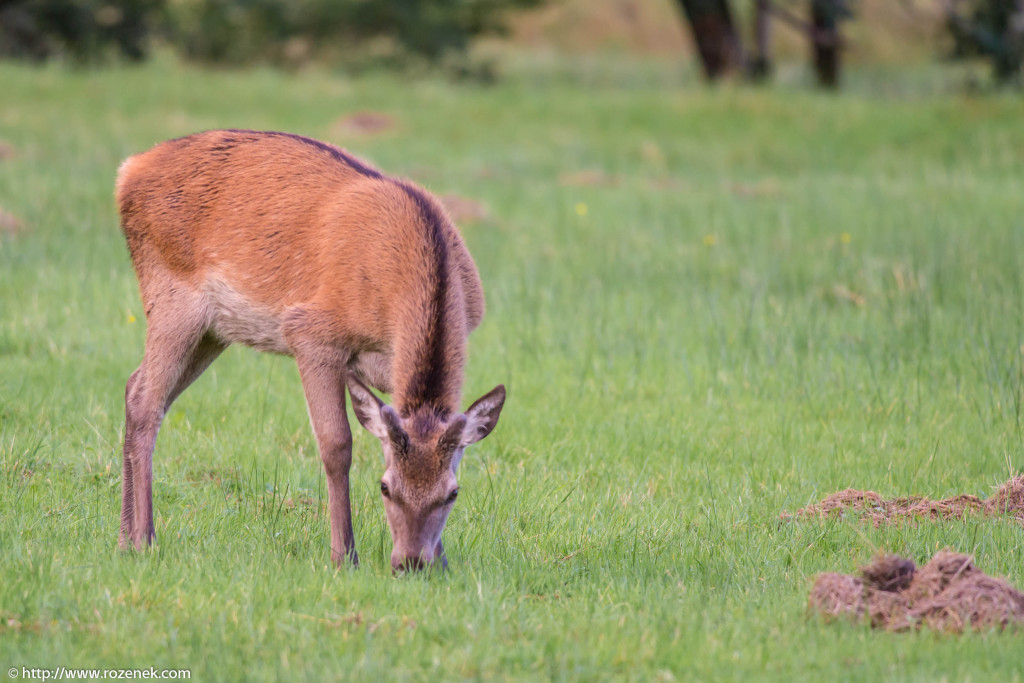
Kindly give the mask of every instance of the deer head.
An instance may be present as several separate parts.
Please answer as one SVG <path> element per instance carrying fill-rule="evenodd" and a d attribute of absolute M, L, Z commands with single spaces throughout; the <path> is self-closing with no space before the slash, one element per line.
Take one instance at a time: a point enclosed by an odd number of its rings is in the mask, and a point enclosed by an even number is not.
<path fill-rule="evenodd" d="M 349 376 L 348 386 L 357 420 L 381 442 L 386 463 L 380 486 L 393 543 L 391 562 L 393 570 L 421 569 L 437 562 L 447 566 L 440 536 L 459 492 L 456 475 L 465 447 L 486 437 L 495 427 L 506 397 L 504 386 L 500 385 L 472 404 L 464 414 L 441 414 L 428 405 L 403 418 L 355 378 Z"/>

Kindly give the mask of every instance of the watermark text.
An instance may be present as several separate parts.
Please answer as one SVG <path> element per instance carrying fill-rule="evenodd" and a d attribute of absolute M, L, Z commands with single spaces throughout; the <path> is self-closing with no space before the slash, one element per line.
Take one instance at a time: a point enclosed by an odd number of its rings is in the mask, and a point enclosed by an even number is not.
<path fill-rule="evenodd" d="M 108 669 L 100 668 L 75 668 L 60 666 L 52 668 L 30 667 L 21 667 L 11 667 L 8 671 L 9 678 L 14 679 L 20 678 L 30 680 L 88 680 L 92 679 L 105 680 L 130 679 L 174 680 L 191 680 L 191 670 L 185 669 L 129 668 Z"/>

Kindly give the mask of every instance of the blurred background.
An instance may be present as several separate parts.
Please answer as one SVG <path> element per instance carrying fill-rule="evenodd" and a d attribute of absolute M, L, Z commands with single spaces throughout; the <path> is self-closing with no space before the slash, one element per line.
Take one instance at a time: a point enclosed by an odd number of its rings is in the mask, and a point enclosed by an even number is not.
<path fill-rule="evenodd" d="M 896 497 L 987 496 L 1024 468 L 1024 108 L 1021 96 L 1023 0 L 0 0 L 0 549 L 0 662 L 23 666 L 192 667 L 195 680 L 765 680 L 1021 680 L 1020 633 L 953 639 L 824 627 L 805 616 L 810 578 L 821 571 L 848 572 L 882 550 L 923 560 L 945 547 L 975 554 L 978 568 L 1024 587 L 1020 526 L 976 517 L 877 526 L 846 517 L 815 520 L 780 518 L 848 487 Z M 354 429 L 352 498 L 361 569 L 338 577 L 330 563 L 325 481 L 293 360 L 232 348 L 168 412 L 154 460 L 157 553 L 118 555 L 125 380 L 142 358 L 146 319 L 111 195 L 120 161 L 166 138 L 226 127 L 289 131 L 342 145 L 386 171 L 421 183 L 449 206 L 485 283 L 488 315 L 470 340 L 466 397 L 505 383 L 510 395 L 498 429 L 459 466 L 462 491 L 444 534 L 452 572 L 441 580 L 391 581 L 390 536 L 380 505 L 380 443 L 361 428 Z"/>
<path fill-rule="evenodd" d="M 92 65 L 118 60 L 140 61 L 165 51 L 190 61 L 214 65 L 270 64 L 295 69 L 318 63 L 351 70 L 383 67 L 407 70 L 439 69 L 458 77 L 493 80 L 518 60 L 570 55 L 628 60 L 679 61 L 682 73 L 692 70 L 711 82 L 729 78 L 758 82 L 803 79 L 824 88 L 842 88 L 844 70 L 851 65 L 880 66 L 960 63 L 967 71 L 956 83 L 977 86 L 1020 84 L 1021 63 L 1024 58 L 1024 2 L 1017 0 L 398 0 L 383 3 L 358 0 L 6 0 L 0 4 L 0 57 L 34 61 L 59 60 Z"/>

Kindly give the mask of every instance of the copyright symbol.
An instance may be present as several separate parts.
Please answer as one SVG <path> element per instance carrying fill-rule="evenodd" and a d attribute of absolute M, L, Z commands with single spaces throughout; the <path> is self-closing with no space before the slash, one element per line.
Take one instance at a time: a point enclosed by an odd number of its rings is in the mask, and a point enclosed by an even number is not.
<path fill-rule="evenodd" d="M 13 667 L 9 669 L 8 673 L 10 678 L 17 678 L 19 671 L 16 667 Z"/>

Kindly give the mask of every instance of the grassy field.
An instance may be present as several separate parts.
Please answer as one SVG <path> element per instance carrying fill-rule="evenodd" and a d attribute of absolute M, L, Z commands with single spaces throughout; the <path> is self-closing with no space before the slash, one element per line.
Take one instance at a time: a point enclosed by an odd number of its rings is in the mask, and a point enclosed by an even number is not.
<path fill-rule="evenodd" d="M 561 73 L 522 70 L 491 88 L 373 75 L 352 78 L 324 73 L 204 72 L 161 62 L 142 68 L 87 72 L 0 66 L 0 137 L 14 151 L 0 162 L 0 208 L 22 220 L 20 235 L 0 235 L 0 667 L 189 667 L 194 679 L 679 679 L 1022 680 L 1022 633 L 892 634 L 807 617 L 809 582 L 818 571 L 852 571 L 882 549 L 924 559 L 945 546 L 974 554 L 981 569 L 1024 586 L 1024 530 L 1009 521 L 977 518 L 876 528 L 850 520 L 784 522 L 779 516 L 849 485 L 891 495 L 982 495 L 1024 468 L 1024 129 L 1019 98 L 930 92 L 899 96 L 854 72 L 847 92 L 826 97 L 799 87 L 702 89 L 663 70 Z M 233 347 L 177 402 L 164 423 L 155 456 L 156 549 L 144 554 L 117 553 L 124 382 L 141 358 L 145 322 L 111 198 L 118 161 L 162 139 L 212 127 L 283 129 L 337 142 L 392 172 L 486 204 L 490 217 L 462 225 L 487 291 L 488 315 L 471 340 L 466 399 L 506 382 L 510 396 L 496 433 L 466 454 L 459 477 L 463 489 L 444 536 L 452 570 L 443 575 L 391 577 L 390 542 L 378 490 L 380 446 L 355 423 L 354 520 L 362 567 L 338 572 L 329 565 L 325 483 L 292 360 Z M 398 125 L 376 136 L 355 136 L 335 122 L 360 110 L 389 113 Z"/>

